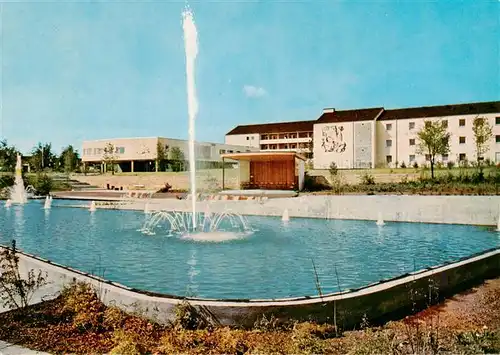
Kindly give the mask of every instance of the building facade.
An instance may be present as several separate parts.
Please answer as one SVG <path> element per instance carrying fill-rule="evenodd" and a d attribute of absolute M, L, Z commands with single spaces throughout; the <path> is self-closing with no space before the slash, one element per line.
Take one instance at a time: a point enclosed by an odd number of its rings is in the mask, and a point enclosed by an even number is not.
<path fill-rule="evenodd" d="M 300 127 L 305 130 L 296 132 L 298 138 L 307 133 L 309 140 L 307 147 L 315 169 L 328 169 L 332 161 L 341 169 L 412 166 L 416 163 L 420 165 L 428 163 L 429 157 L 418 153 L 418 141 L 417 134 L 426 121 L 440 120 L 445 124 L 451 136 L 449 154 L 438 157 L 438 161 L 445 163 L 477 160 L 472 126 L 475 117 L 481 117 L 487 120 L 492 127 L 493 136 L 488 144 L 489 148 L 483 158 L 500 164 L 500 101 L 395 109 L 386 109 L 381 107 L 347 110 L 324 109 L 320 117 L 314 121 L 307 121 L 239 126 L 226 134 L 226 143 L 231 143 L 248 141 L 256 143 L 252 146 L 261 150 L 294 150 L 301 153 L 299 145 L 290 145 L 290 127 Z"/>
<path fill-rule="evenodd" d="M 189 156 L 188 145 L 188 141 L 161 137 L 147 137 L 139 138 L 118 138 L 84 141 L 82 145 L 82 162 L 87 166 L 93 166 L 102 171 L 107 171 L 105 165 L 111 155 L 116 169 L 121 172 L 143 172 L 167 170 L 171 168 L 168 165 L 165 167 L 158 165 L 158 145 L 164 148 L 166 155 L 166 160 L 173 160 L 179 158 L 172 156 L 173 147 L 179 149 L 186 162 Z M 221 154 L 236 153 L 257 151 L 257 148 L 245 146 L 217 143 L 195 142 L 195 153 L 198 166 L 209 168 L 214 167 L 222 162 Z M 114 149 L 112 154 L 106 154 L 105 149 L 110 143 Z"/>
<path fill-rule="evenodd" d="M 225 143 L 233 145 L 248 145 L 261 151 L 299 152 L 308 158 L 310 158 L 312 151 L 313 131 L 314 121 L 299 121 L 297 122 L 288 122 L 238 126 L 226 134 Z"/>

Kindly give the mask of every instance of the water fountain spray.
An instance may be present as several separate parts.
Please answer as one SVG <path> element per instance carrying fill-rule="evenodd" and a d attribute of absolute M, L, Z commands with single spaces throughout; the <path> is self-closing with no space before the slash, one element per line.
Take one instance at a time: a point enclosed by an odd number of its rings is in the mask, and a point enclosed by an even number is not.
<path fill-rule="evenodd" d="M 21 156 L 18 152 L 17 159 L 15 169 L 15 181 L 13 186 L 10 191 L 10 199 L 12 204 L 26 204 L 28 197 L 28 195 L 25 189 L 23 180 L 22 175 L 22 165 Z"/>
<path fill-rule="evenodd" d="M 189 153 L 190 190 L 191 195 L 192 221 L 193 229 L 196 230 L 196 182 L 195 149 L 195 120 L 198 110 L 198 104 L 196 95 L 195 78 L 195 62 L 198 52 L 198 36 L 196 27 L 194 21 L 193 14 L 190 8 L 187 5 L 182 14 L 183 20 L 183 26 L 186 60 L 187 99 L 188 103 L 189 129 L 188 127 L 189 139 L 188 143 Z"/>

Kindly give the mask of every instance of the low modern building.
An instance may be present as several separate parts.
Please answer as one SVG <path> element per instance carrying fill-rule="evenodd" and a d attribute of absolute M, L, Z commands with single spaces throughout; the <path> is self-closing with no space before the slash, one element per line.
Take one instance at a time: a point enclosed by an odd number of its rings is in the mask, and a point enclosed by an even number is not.
<path fill-rule="evenodd" d="M 256 125 L 238 126 L 226 134 L 226 143 L 245 142 L 254 142 L 252 146 L 263 151 L 300 151 L 299 145 L 290 145 L 290 133 L 296 132 L 292 137 L 308 137 L 308 157 L 313 158 L 314 169 L 327 169 L 333 161 L 339 168 L 346 169 L 401 166 L 402 162 L 407 166 L 415 164 L 425 164 L 430 158 L 424 154 L 419 154 L 417 134 L 426 121 L 441 120 L 447 127 L 451 136 L 449 155 L 437 157 L 442 163 L 477 160 L 472 126 L 475 117 L 485 118 L 493 128 L 493 136 L 489 144 L 489 149 L 482 158 L 500 163 L 500 101 L 474 103 L 394 109 L 387 109 L 380 107 L 346 110 L 337 110 L 333 108 L 326 108 L 317 120 Z"/>
<path fill-rule="evenodd" d="M 125 172 L 143 172 L 169 170 L 179 163 L 185 163 L 189 157 L 187 140 L 183 140 L 159 137 L 147 137 L 143 138 L 116 138 L 84 141 L 82 145 L 82 162 L 87 166 L 93 166 L 102 171 L 107 171 L 106 166 L 106 161 L 113 162 L 118 171 Z M 253 147 L 218 143 L 196 142 L 195 147 L 195 153 L 198 166 L 203 168 L 218 167 L 222 162 L 221 155 L 228 153 L 236 153 L 258 151 Z M 165 166 L 160 166 L 158 159 L 159 146 L 165 153 L 166 162 Z M 113 150 L 112 154 L 106 153 L 105 148 L 112 145 Z"/>

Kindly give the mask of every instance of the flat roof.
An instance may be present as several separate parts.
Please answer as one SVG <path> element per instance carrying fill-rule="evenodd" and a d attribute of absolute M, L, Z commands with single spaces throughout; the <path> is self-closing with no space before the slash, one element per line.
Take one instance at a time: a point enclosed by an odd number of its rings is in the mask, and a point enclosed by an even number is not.
<path fill-rule="evenodd" d="M 263 134 L 303 132 L 312 132 L 315 120 L 308 120 L 306 121 L 278 122 L 272 123 L 255 124 L 245 125 L 239 125 L 227 133 L 225 135 L 259 134 Z"/>
<path fill-rule="evenodd" d="M 240 160 L 271 160 L 275 158 L 274 160 L 278 160 L 282 158 L 292 157 L 300 159 L 304 161 L 306 160 L 306 157 L 296 152 L 265 152 L 259 151 L 261 152 L 251 152 L 237 153 L 221 154 L 221 158 L 225 159 Z"/>

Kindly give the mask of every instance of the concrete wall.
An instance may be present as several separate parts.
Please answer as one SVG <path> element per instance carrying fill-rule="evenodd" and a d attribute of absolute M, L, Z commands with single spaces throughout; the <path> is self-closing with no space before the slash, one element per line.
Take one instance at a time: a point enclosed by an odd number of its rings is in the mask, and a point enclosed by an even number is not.
<path fill-rule="evenodd" d="M 500 196 L 444 196 L 384 195 L 314 196 L 307 195 L 293 198 L 270 199 L 266 201 L 210 201 L 210 210 L 214 212 L 222 212 L 228 209 L 244 215 L 259 215 L 282 216 L 284 209 L 288 209 L 290 217 L 299 217 L 368 220 L 377 220 L 380 212 L 384 221 L 482 225 L 496 226 L 500 215 Z M 150 209 L 161 209 L 183 211 L 191 211 L 190 201 L 180 200 L 170 200 L 158 201 L 152 200 L 150 204 Z M 199 202 L 198 210 L 205 210 L 205 202 Z M 133 205 L 123 207 L 134 209 Z M 143 205 L 136 208 L 142 211 Z"/>
<path fill-rule="evenodd" d="M 250 182 L 250 161 L 240 160 L 238 163 L 238 167 L 239 175 L 238 184 L 240 187 L 242 183 L 246 183 Z"/>
<path fill-rule="evenodd" d="M 232 301 L 216 300 L 188 299 L 189 303 L 201 313 L 208 314 L 215 323 L 226 325 L 234 325 L 250 327 L 264 315 L 276 317 L 279 321 L 286 322 L 293 320 L 313 320 L 332 323 L 335 314 L 337 325 L 347 330 L 360 323 L 363 317 L 367 317 L 371 322 L 399 317 L 408 312 L 417 305 L 423 306 L 428 303 L 429 286 L 437 287 L 440 297 L 451 295 L 487 278 L 496 277 L 500 274 L 500 248 L 455 263 L 419 271 L 414 273 L 356 290 L 346 290 L 341 293 L 331 294 L 321 297 L 314 297 L 274 300 L 236 300 Z M 109 281 L 103 280 L 84 273 L 24 254 L 20 254 L 20 269 L 23 275 L 30 269 L 46 271 L 51 284 L 38 291 L 33 299 L 33 303 L 56 297 L 63 286 L 67 285 L 74 281 L 86 282 L 94 286 L 103 302 L 108 305 L 115 305 L 129 312 L 139 312 L 145 316 L 162 323 L 167 323 L 175 318 L 175 307 L 184 300 L 178 297 L 141 292 Z"/>
<path fill-rule="evenodd" d="M 233 135 L 226 135 L 225 138 L 225 143 L 229 145 L 247 146 L 260 149 L 260 134 L 255 134 Z"/>

